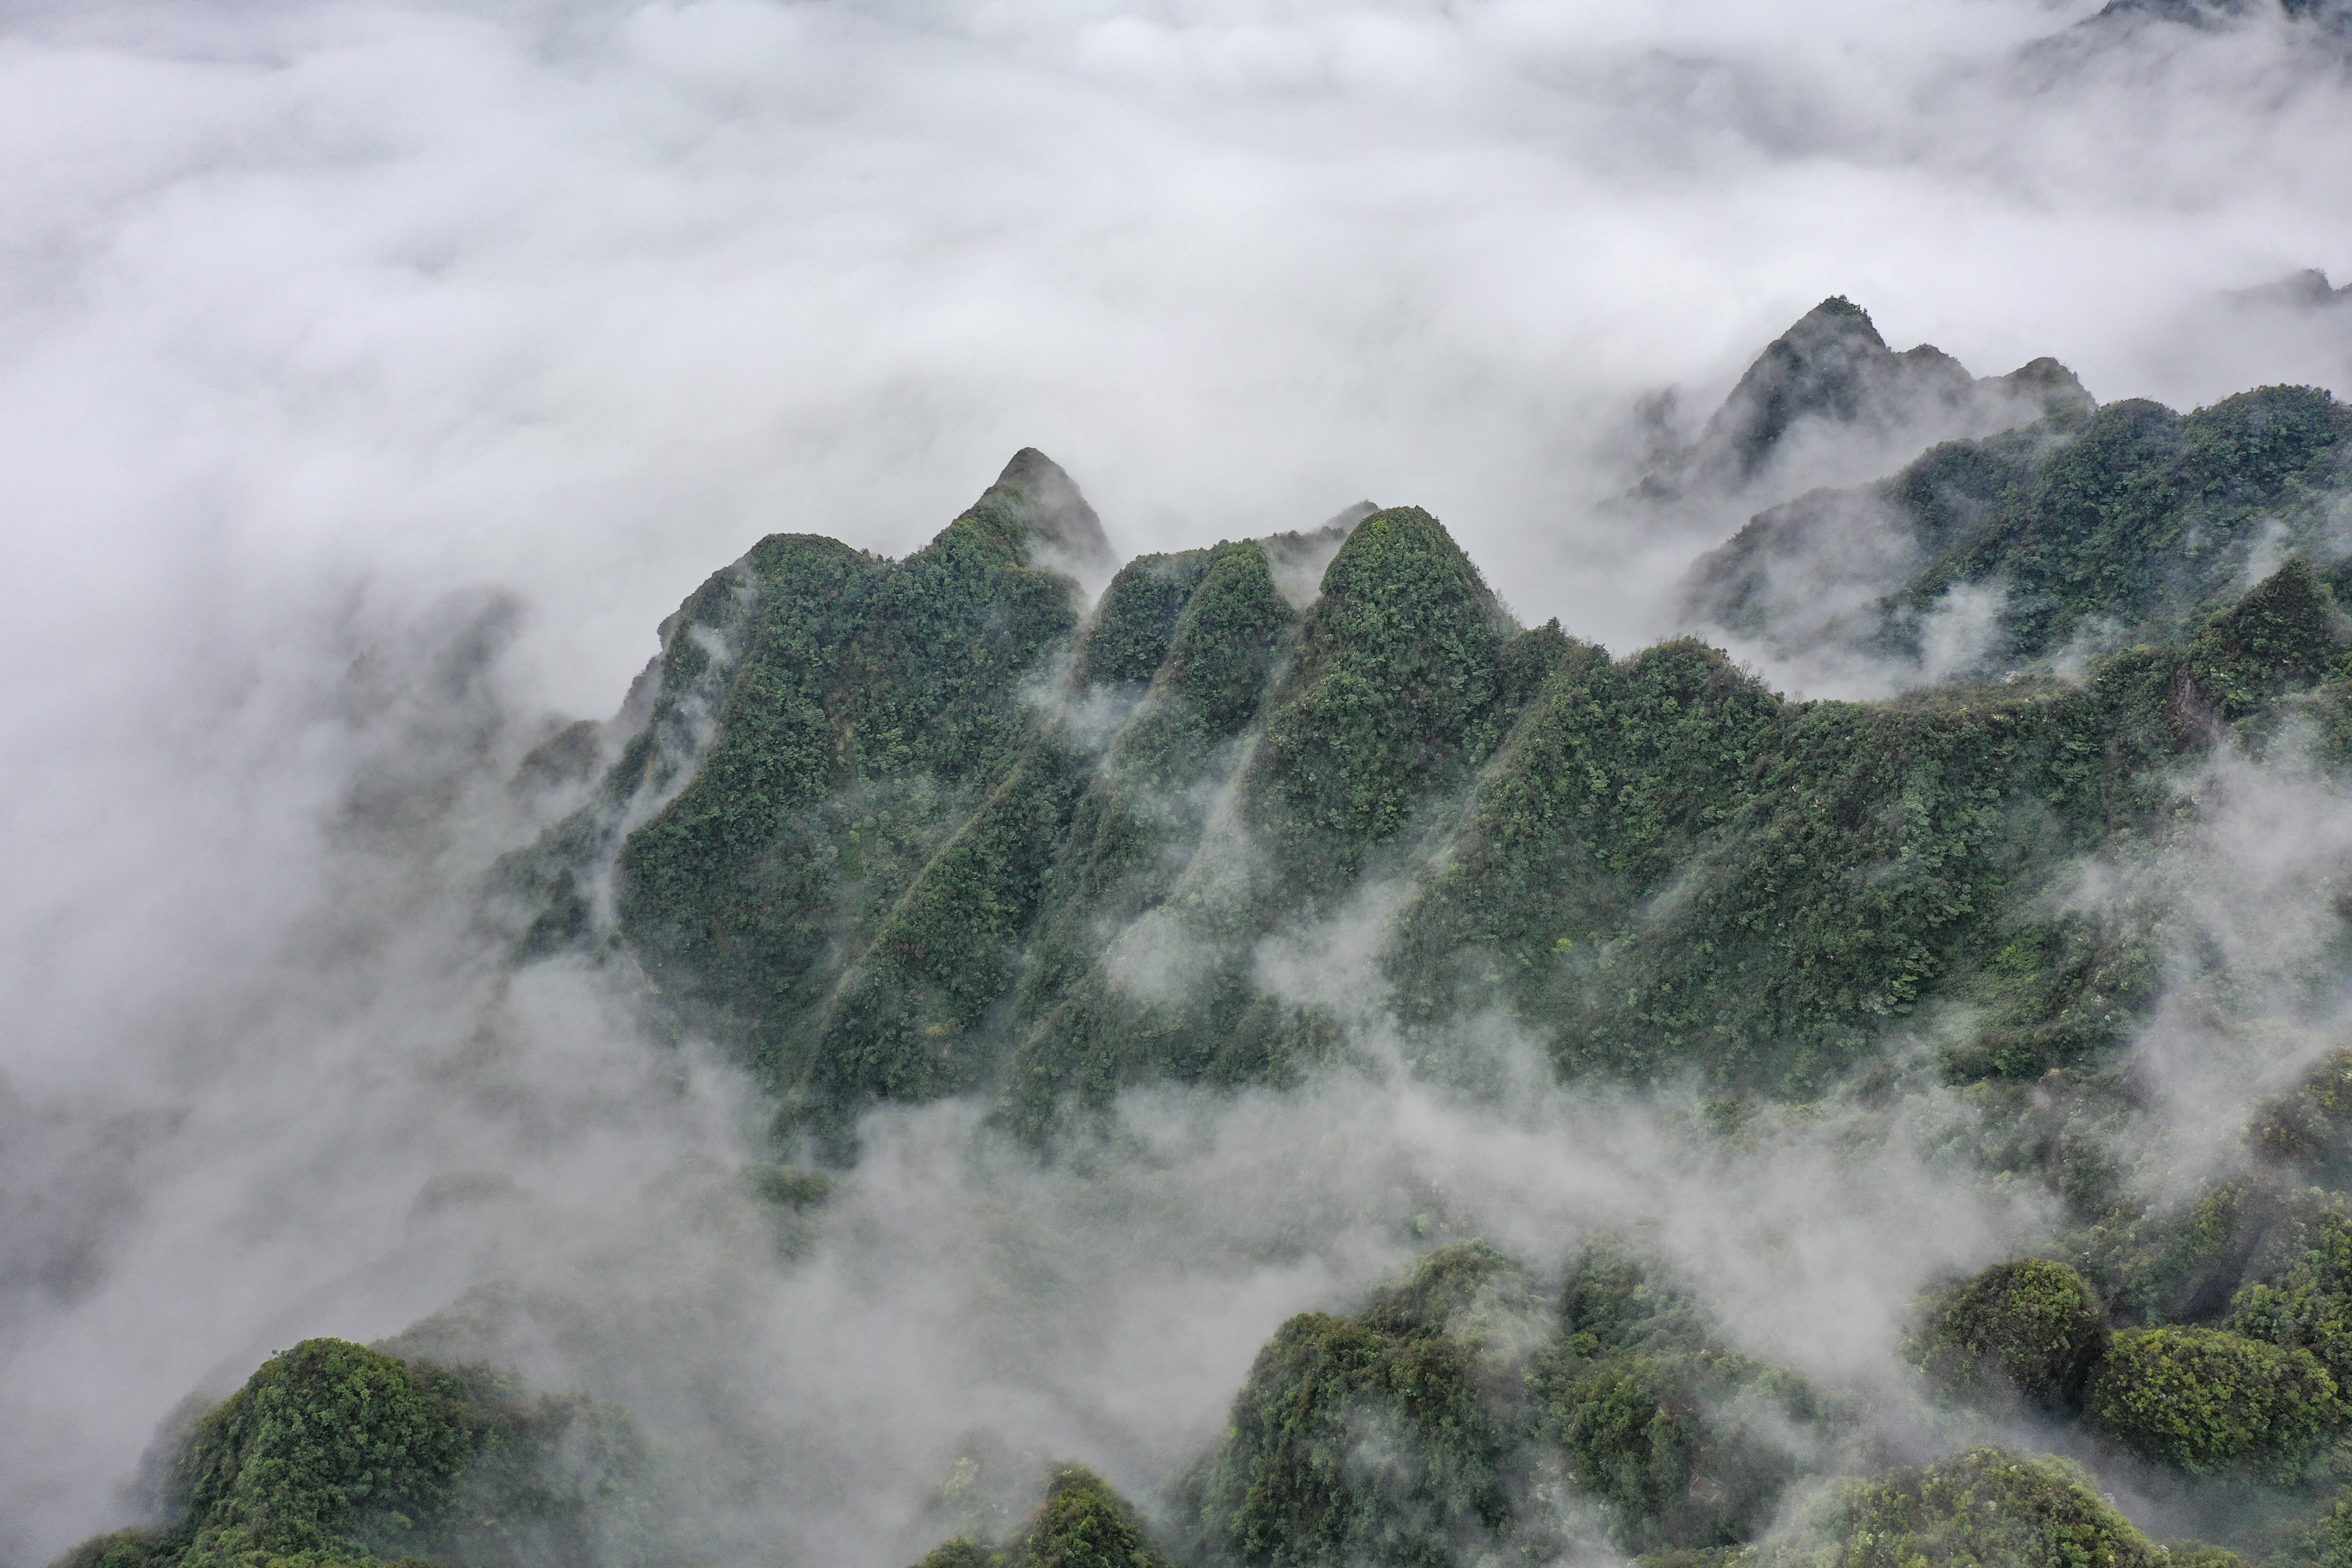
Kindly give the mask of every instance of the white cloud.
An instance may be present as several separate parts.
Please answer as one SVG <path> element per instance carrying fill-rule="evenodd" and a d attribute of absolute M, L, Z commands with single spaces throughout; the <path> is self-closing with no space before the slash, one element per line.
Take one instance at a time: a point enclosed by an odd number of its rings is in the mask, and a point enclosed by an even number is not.
<path fill-rule="evenodd" d="M 499 1169 L 567 1213 L 567 1244 L 688 1159 L 740 1155 L 750 1109 L 724 1070 L 644 1057 L 625 1011 L 577 975 L 505 998 L 468 952 L 461 890 L 524 826 L 492 785 L 551 710 L 609 712 L 679 598 L 766 530 L 821 532 L 897 553 L 925 539 L 1025 444 L 1067 465 L 1129 550 L 1315 525 L 1360 496 L 1426 505 L 1455 529 L 1519 612 L 1630 648 L 1704 537 L 1626 538 L 1591 505 L 1624 480 L 1611 444 L 1635 393 L 1678 382 L 1703 408 L 1762 343 L 1825 294 L 1853 295 L 1897 347 L 1932 340 L 1982 374 L 2055 353 L 2105 401 L 2143 392 L 2185 404 L 2279 378 L 2345 382 L 2342 342 L 2291 321 L 2211 313 L 2209 296 L 2310 265 L 2352 277 L 2352 162 L 2327 157 L 2347 107 L 2338 58 L 2280 26 L 2145 37 L 2035 77 L 2014 49 L 2093 8 L 2010 0 L 1602 5 L 1065 0 L 1035 5 L 75 2 L 0 13 L 0 582 L 1 1061 L 17 1094 L 1 1186 L 61 1221 L 0 1329 L 0 1563 L 37 1562 L 117 1515 L 108 1489 L 184 1389 L 306 1332 L 384 1333 L 465 1282 L 428 1273 L 381 1289 L 367 1266 L 399 1248 L 416 1187 L 436 1172 Z M 1343 1228 L 1334 1252 L 1243 1277 L 1212 1353 L 1180 1336 L 1085 1429 L 1139 1437 L 1164 1385 L 1213 1407 L 1265 1323 L 1369 1279 L 1392 1252 Z M 1156 1306 L 1101 1308 L 1097 1323 L 1184 1324 L 1194 1301 L 1172 1284 Z M 1394 1112 L 1500 1156 L 1410 1098 Z M 884 1417 L 860 1441 L 921 1445 Z M 834 1322 L 813 1295 L 777 1321 Z M 499 591 L 523 609 L 499 645 Z"/>

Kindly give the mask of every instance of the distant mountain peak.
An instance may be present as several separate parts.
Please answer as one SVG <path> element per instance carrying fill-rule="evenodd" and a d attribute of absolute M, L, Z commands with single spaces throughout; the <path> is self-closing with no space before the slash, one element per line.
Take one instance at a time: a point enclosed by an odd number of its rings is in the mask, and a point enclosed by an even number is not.
<path fill-rule="evenodd" d="M 2326 271 L 2308 267 L 2264 285 L 2232 292 L 2229 297 L 2234 304 L 2249 307 L 2269 307 L 2294 310 L 2326 309 L 2352 304 L 2352 284 L 2333 287 Z"/>
<path fill-rule="evenodd" d="M 1766 468 L 1794 425 L 1810 418 L 1846 424 L 1878 422 L 1896 403 L 1965 396 L 1969 379 L 1963 369 L 1938 350 L 1901 356 L 1891 351 L 1866 311 L 1841 295 L 1822 301 L 1763 350 L 1706 425 L 1699 440 L 1701 471 L 1728 486 L 1745 485 Z"/>
<path fill-rule="evenodd" d="M 1650 496 L 1680 496 L 1694 489 L 1759 502 L 1767 486 L 1785 497 L 1823 484 L 1848 484 L 1888 471 L 1925 446 L 1948 439 L 1982 436 L 2061 413 L 2088 413 L 2096 404 L 2070 371 L 2053 359 L 2039 359 L 2006 376 L 1975 378 L 1956 358 L 1927 343 L 1897 352 L 1888 346 L 1867 310 L 1841 294 L 1822 300 L 1763 349 L 1689 446 L 1643 486 Z"/>
<path fill-rule="evenodd" d="M 2011 388 L 2021 400 L 2039 406 L 2043 417 L 2063 414 L 2090 415 L 2099 406 L 2072 370 L 2054 358 L 2042 355 L 2004 376 L 1988 379 Z"/>

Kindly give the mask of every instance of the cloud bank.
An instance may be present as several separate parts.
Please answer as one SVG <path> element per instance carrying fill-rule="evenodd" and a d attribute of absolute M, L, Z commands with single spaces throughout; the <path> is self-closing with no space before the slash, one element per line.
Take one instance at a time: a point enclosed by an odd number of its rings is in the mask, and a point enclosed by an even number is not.
<path fill-rule="evenodd" d="M 677 600 L 763 532 L 814 531 L 897 554 L 928 538 L 1024 444 L 1067 465 L 1127 551 L 1316 525 L 1358 497 L 1425 505 L 1447 522 L 1519 612 L 1627 649 L 1671 627 L 1671 583 L 1721 532 L 1627 528 L 1601 504 L 1633 476 L 1640 398 L 1673 386 L 1696 421 L 1762 343 L 1825 294 L 1853 296 L 1897 347 L 1932 340 L 1982 375 L 2053 353 L 2099 395 L 2195 402 L 2269 380 L 2352 387 L 2341 316 L 2227 296 L 2306 267 L 2352 277 L 2352 162 L 2326 156 L 2348 108 L 2342 40 L 2310 24 L 2073 28 L 2095 7 L 1986 0 L 1820 5 L 617 4 L 18 4 L 1 9 L 0 579 L 15 586 L 0 631 L 0 1563 L 38 1563 L 121 1512 L 113 1490 L 169 1406 L 303 1333 L 389 1334 L 492 1276 L 640 1253 L 677 1196 L 757 1153 L 748 1088 L 695 1051 L 649 1051 L 625 996 L 562 973 L 514 992 L 466 925 L 470 879 L 531 825 L 500 782 L 556 715 L 610 712 Z M 1626 1183 L 1649 1123 L 1545 1098 L 1513 1143 L 1486 1147 L 1461 1108 L 1391 1086 L 1165 1136 L 1156 1264 L 1076 1195 L 974 1160 L 952 1107 L 903 1119 L 831 1222 L 888 1245 L 734 1292 L 683 1242 L 680 1293 L 616 1309 L 624 1324 L 700 1300 L 771 1368 L 743 1423 L 772 1437 L 810 1407 L 874 1406 L 745 1517 L 789 1516 L 804 1561 L 864 1561 L 853 1508 L 907 1508 L 957 1433 L 915 1407 L 943 1385 L 1034 1440 L 1094 1444 L 1118 1479 L 1148 1485 L 1209 1425 L 1266 1330 L 1291 1310 L 1339 1301 L 1410 1250 L 1416 1219 L 1670 1219 Z M 1781 1231 L 1799 1256 L 1755 1319 L 1792 1355 L 1822 1303 L 1871 1323 L 1932 1270 L 1993 1256 L 2033 1221 L 1907 1166 L 1905 1186 L 1951 1206 L 1928 1253 L 1845 1262 L 1885 1219 L 1807 1145 L 1726 1223 Z M 945 1269 L 870 1340 L 832 1341 L 906 1283 L 889 1263 L 972 1204 L 1022 1216 L 1066 1252 L 1069 1321 L 1105 1348 L 1063 1387 L 951 1322 L 999 1264 Z M 551 1339 L 547 1374 L 609 1379 L 657 1425 L 694 1430 L 710 1406 Z M 427 1182 L 474 1170 L 506 1176 L 522 1208 L 418 1209 Z M 1299 1209 L 1252 1214 L 1252 1161 L 1309 1172 Z M 828 1514 L 824 1481 L 845 1453 L 878 1479 Z M 1692 1256 L 1750 1256 L 1747 1234 L 1686 1239 Z"/>

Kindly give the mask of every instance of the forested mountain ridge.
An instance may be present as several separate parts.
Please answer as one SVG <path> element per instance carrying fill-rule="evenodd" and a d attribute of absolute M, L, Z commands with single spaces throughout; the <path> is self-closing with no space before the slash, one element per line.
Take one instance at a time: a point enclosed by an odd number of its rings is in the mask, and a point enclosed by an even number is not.
<path fill-rule="evenodd" d="M 1853 491 L 1817 491 L 1765 512 L 1694 569 L 1687 591 L 1690 614 L 1790 655 L 1840 648 L 1865 659 L 1920 662 L 1940 616 L 1956 634 L 1933 660 L 1945 678 L 2083 663 L 2132 643 L 2177 642 L 2291 554 L 2323 561 L 2336 589 L 2347 584 L 2345 492 L 2352 480 L 2352 412 L 2316 388 L 2272 387 L 2240 394 L 2184 416 L 2142 399 L 2117 402 L 2092 413 L 2068 410 L 1992 438 L 1939 444 L 1887 480 Z M 1977 612 L 1970 625 L 1949 613 L 1963 605 Z"/>
<path fill-rule="evenodd" d="M 1890 485 L 1946 517 L 1968 510 L 1970 475 L 2004 476 L 1922 582 L 1990 572 L 2063 585 L 2063 610 L 2150 634 L 2058 680 L 1937 686 L 1884 704 L 1790 701 L 1692 640 L 1614 657 L 1558 627 L 1516 627 L 1436 519 L 1406 507 L 1354 522 L 1303 606 L 1278 581 L 1343 529 L 1145 558 L 1121 569 L 1088 614 L 1072 581 L 1038 563 L 1101 537 L 1060 470 L 1030 452 L 927 549 L 894 564 L 808 536 L 774 536 L 696 593 L 669 625 L 646 716 L 579 812 L 505 868 L 530 954 L 627 952 L 694 1023 L 735 1044 L 781 1097 L 783 1129 L 839 1142 L 866 1103 L 982 1092 L 1033 1136 L 1139 1080 L 1291 1083 L 1317 1061 L 1372 1048 L 1454 1072 L 1496 1028 L 1538 1045 L 1563 1072 L 1647 1081 L 1695 1072 L 1727 1091 L 1808 1095 L 1869 1064 L 1882 1043 L 1941 1009 L 1949 1076 L 2023 1078 L 2085 1062 L 2129 1031 L 2158 982 L 2144 914 L 2061 912 L 2056 885 L 2074 863 L 2150 841 L 2184 809 L 2172 778 L 2236 732 L 2268 735 L 2291 717 L 2324 753 L 2346 745 L 2346 632 L 2324 574 L 2297 554 L 2231 603 L 2221 574 L 2243 570 L 2256 517 L 2305 518 L 2285 542 L 2320 545 L 2352 423 L 2324 393 L 2273 388 L 2182 419 L 2145 404 L 2064 409 L 2010 435 L 1937 448 Z M 1346 935 L 1354 967 L 1345 997 L 1286 976 L 1282 953 Z M 2016 622 L 2011 644 L 2046 646 L 2053 613 Z"/>
<path fill-rule="evenodd" d="M 1439 520 L 1415 507 L 1357 507 L 1323 528 L 1113 562 L 1096 514 L 1057 465 L 1027 449 L 923 550 L 894 561 L 811 534 L 772 534 L 688 596 L 614 722 L 569 728 L 531 754 L 515 785 L 552 824 L 494 869 L 484 924 L 516 976 L 545 964 L 640 977 L 667 1027 L 717 1041 L 771 1096 L 772 1163 L 718 1173 L 694 1199 L 758 1270 L 798 1267 L 876 1106 L 974 1097 L 1039 1166 L 1085 1166 L 1128 1088 L 1303 1091 L 1355 1068 L 1502 1099 L 1526 1063 L 1592 1092 L 1680 1096 L 1696 1163 L 1832 1127 L 1858 1143 L 1925 1117 L 1960 1166 L 2045 1213 L 2037 1253 L 1938 1281 L 1906 1312 L 1900 1365 L 1842 1382 L 1758 1353 L 1655 1241 L 1633 1230 L 1506 1251 L 1436 1214 L 1413 1218 L 1411 1267 L 1348 1308 L 1294 1315 L 1262 1349 L 1214 1441 L 1135 1505 L 1082 1463 L 1031 1465 L 1018 1509 L 974 1510 L 926 1568 L 1314 1568 L 1638 1560 L 1655 1568 L 2040 1568 L 2042 1563 L 2339 1568 L 2352 1563 L 2352 1065 L 2338 1033 L 2348 902 L 2247 960 L 2200 883 L 2218 779 L 2263 768 L 2334 810 L 2352 761 L 2352 628 L 2338 607 L 2352 499 L 2352 415 L 2313 388 L 2264 388 L 2184 415 L 2136 401 L 2098 407 L 2054 361 L 1979 382 L 1930 349 L 1895 355 L 1856 307 L 1833 299 L 1790 329 L 1637 507 L 1772 497 L 1813 442 L 1967 421 L 1877 485 L 1770 506 L 1693 573 L 1694 621 L 1878 664 L 1904 691 L 1879 702 L 1792 699 L 1696 636 L 1616 654 L 1555 623 L 1518 626 Z M 151 1464 L 161 1525 L 90 1541 L 73 1568 L 332 1568 L 396 1559 L 498 1568 L 696 1563 L 673 1525 L 727 1499 L 668 1474 L 620 1411 L 487 1369 L 520 1294 L 489 1287 L 374 1348 L 308 1339 L 162 1437 Z M 2205 1041 L 2285 1040 L 2257 1112 L 2192 1178 L 2133 1162 L 2158 1140 L 2165 1093 L 2133 1052 L 2165 1008 L 2190 1008 Z M 1934 671 L 1925 644 L 1962 613 L 1982 636 Z M 1841 572 L 1833 614 L 1791 619 Z"/>

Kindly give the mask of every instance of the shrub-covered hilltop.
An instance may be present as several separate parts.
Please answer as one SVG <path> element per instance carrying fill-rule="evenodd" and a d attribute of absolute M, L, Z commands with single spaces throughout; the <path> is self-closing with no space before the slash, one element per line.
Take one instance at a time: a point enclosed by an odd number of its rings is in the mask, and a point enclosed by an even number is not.
<path fill-rule="evenodd" d="M 377 1563 L 469 1564 L 488 1568 L 547 1568 L 589 1563 L 632 1565 L 653 1561 L 656 1539 L 647 1491 L 648 1466 L 634 1425 L 621 1413 L 580 1396 L 530 1396 L 493 1369 L 417 1364 L 338 1339 L 310 1339 L 271 1359 L 226 1401 L 165 1434 L 154 1457 L 163 1528 L 122 1531 L 89 1541 L 60 1562 L 59 1568 L 356 1568 Z"/>
<path fill-rule="evenodd" d="M 2263 1315 L 2277 1291 L 2250 1286 L 2224 1326 L 2113 1329 L 2092 1283 L 2068 1264 L 2032 1258 L 1997 1266 L 1917 1302 L 1909 1354 L 1919 1386 L 1956 1436 L 2028 1419 L 2043 1439 L 2088 1453 L 2167 1499 L 2166 1511 L 2231 1533 L 2246 1552 L 2197 1539 L 2152 1540 L 2075 1460 L 1979 1441 L 1926 1463 L 1891 1463 L 1866 1404 L 1733 1348 L 1687 1290 L 1613 1244 L 1586 1247 L 1549 1290 L 1494 1249 L 1475 1243 L 1443 1246 L 1353 1316 L 1298 1315 L 1258 1355 L 1222 1442 L 1177 1489 L 1157 1539 L 1091 1474 L 1066 1472 L 1040 1514 L 1002 1543 L 950 1540 L 918 1568 L 1020 1568 L 1028 1564 L 1281 1564 L 1290 1568 L 1626 1561 L 1653 1568 L 2328 1568 L 2352 1560 L 2352 1459 L 2339 1368 L 2352 1339 L 2340 1323 L 2315 1335 Z M 2340 1223 L 2294 1272 L 2293 1292 L 2332 1269 L 2329 1300 L 2343 1312 L 2352 1227 Z"/>

